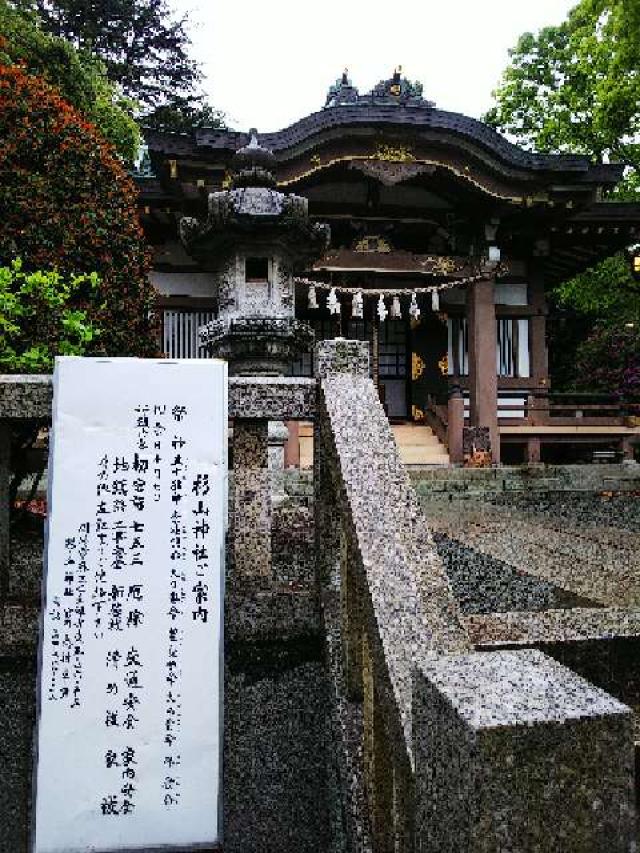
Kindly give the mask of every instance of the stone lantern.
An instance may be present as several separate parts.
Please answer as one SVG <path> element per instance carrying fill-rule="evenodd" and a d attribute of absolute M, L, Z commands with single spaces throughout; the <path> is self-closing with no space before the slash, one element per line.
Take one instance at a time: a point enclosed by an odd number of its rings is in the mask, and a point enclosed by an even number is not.
<path fill-rule="evenodd" d="M 201 342 L 210 354 L 228 360 L 230 375 L 280 375 L 286 373 L 291 360 L 313 345 L 313 333 L 309 326 L 295 319 L 295 294 L 294 271 L 307 265 L 321 255 L 328 243 L 329 226 L 310 223 L 307 198 L 276 191 L 274 174 L 275 156 L 260 145 L 255 131 L 251 131 L 251 143 L 235 153 L 233 188 L 213 193 L 209 196 L 207 221 L 186 218 L 181 221 L 181 237 L 188 251 L 206 269 L 214 273 L 218 281 L 219 317 L 200 330 Z"/>

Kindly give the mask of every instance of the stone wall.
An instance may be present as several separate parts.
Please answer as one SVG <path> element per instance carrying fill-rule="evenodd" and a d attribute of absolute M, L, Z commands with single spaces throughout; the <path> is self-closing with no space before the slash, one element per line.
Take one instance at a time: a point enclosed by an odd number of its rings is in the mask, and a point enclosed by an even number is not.
<path fill-rule="evenodd" d="M 225 851 L 244 853 L 288 853 L 292 850 L 328 853 L 342 849 L 342 817 L 336 778 L 331 696 L 315 579 L 315 558 L 311 483 L 302 476 L 289 499 L 273 511 L 269 530 L 270 574 L 261 588 L 242 588 L 234 574 L 232 541 L 228 544 L 227 593 L 225 604 L 224 754 L 224 815 Z M 43 531 L 36 526 L 11 540 L 11 558 L 3 560 L 0 590 L 0 705 L 6 718 L 0 730 L 0 765 L 3 769 L 3 783 L 0 787 L 0 853 L 28 853 L 33 737 L 35 720 L 36 656 L 43 541 Z M 241 411 L 265 422 L 280 415 L 312 417 L 315 405 L 315 382 L 277 379 L 272 380 L 232 379 L 229 406 L 234 414 Z M 9 385 L 0 383 L 0 417 L 15 417 L 22 412 L 46 421 L 52 396 L 47 376 L 32 382 L 13 377 Z"/>
<path fill-rule="evenodd" d="M 410 477 L 419 496 L 452 494 L 472 497 L 479 494 L 518 492 L 583 491 L 591 493 L 601 491 L 620 491 L 631 492 L 640 490 L 640 465 L 632 463 L 620 464 L 507 466 L 485 469 L 447 468 L 433 469 L 410 469 Z"/>
<path fill-rule="evenodd" d="M 503 851 L 595 853 L 629 853 L 635 849 L 632 731 L 632 716 L 629 708 L 538 651 L 529 650 L 465 655 L 432 662 L 417 675 L 415 692 L 416 784 L 418 791 L 416 825 L 417 849 L 437 853 L 499 853 Z"/>
<path fill-rule="evenodd" d="M 334 767 L 335 753 L 331 740 L 329 684 L 325 674 L 323 646 L 318 638 L 287 645 L 282 643 L 237 646 L 227 653 L 231 662 L 225 673 L 224 809 L 225 851 L 232 853 L 288 853 L 293 849 L 328 853 L 342 829 L 336 816 L 337 786 Z M 3 710 L 3 724 L 0 730 L 0 765 L 4 769 L 0 794 L 0 853 L 27 853 L 30 816 L 33 732 L 35 721 L 36 666 L 34 657 L 0 657 L 0 706 Z"/>

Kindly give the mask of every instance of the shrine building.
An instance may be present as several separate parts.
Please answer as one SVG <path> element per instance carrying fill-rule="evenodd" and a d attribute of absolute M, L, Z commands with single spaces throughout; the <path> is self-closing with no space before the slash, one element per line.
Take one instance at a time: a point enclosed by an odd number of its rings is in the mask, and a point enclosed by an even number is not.
<path fill-rule="evenodd" d="M 537 154 L 521 149 L 478 120 L 442 110 L 423 96 L 422 86 L 396 73 L 362 95 L 345 73 L 329 90 L 324 107 L 281 131 L 261 134 L 202 128 L 187 135 L 148 131 L 148 155 L 135 176 L 140 189 L 141 220 L 154 254 L 153 282 L 159 293 L 162 347 L 169 357 L 206 357 L 197 330 L 218 316 L 218 280 L 213 267 L 189 253 L 180 238 L 181 219 L 206 217 L 209 195 L 232 185 L 236 152 L 248 146 L 272 152 L 276 189 L 306 198 L 311 222 L 328 224 L 331 237 L 321 256 L 296 271 L 295 316 L 314 327 L 316 340 L 337 337 L 367 339 L 371 345 L 374 378 L 406 463 L 459 463 L 477 451 L 496 462 L 553 461 L 560 452 L 570 461 L 577 451 L 632 457 L 634 443 L 640 440 L 640 421 L 618 402 L 554 395 L 548 369 L 546 293 L 555 285 L 636 241 L 640 224 L 640 204 L 602 200 L 622 178 L 622 164 L 594 164 L 585 156 Z M 245 278 L 270 288 L 278 266 L 256 246 L 256 256 L 245 258 Z M 288 462 L 305 465 L 305 425 L 294 427 L 288 448 Z M 314 375 L 312 347 L 289 365 L 291 375 Z"/>

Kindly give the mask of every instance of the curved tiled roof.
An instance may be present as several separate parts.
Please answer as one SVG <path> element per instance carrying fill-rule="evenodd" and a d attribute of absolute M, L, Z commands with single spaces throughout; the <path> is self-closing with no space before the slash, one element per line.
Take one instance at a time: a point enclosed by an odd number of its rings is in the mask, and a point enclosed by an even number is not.
<path fill-rule="evenodd" d="M 333 139 L 366 128 L 402 132 L 412 131 L 418 135 L 423 134 L 426 142 L 441 141 L 455 148 L 456 144 L 489 156 L 500 169 L 553 181 L 563 179 L 572 185 L 581 184 L 613 186 L 622 178 L 623 168 L 622 164 L 594 164 L 585 156 L 569 154 L 541 154 L 522 149 L 481 121 L 460 114 L 437 109 L 425 101 L 414 103 L 378 103 L 373 96 L 360 96 L 356 103 L 331 106 L 309 115 L 282 130 L 259 135 L 260 144 L 274 152 L 280 162 L 299 155 L 301 146 L 308 150 L 321 143 L 330 135 Z M 250 133 L 214 128 L 200 128 L 189 134 L 177 134 L 149 131 L 146 135 L 150 150 L 169 156 L 187 156 L 205 159 L 216 153 L 227 159 L 238 149 L 250 143 Z"/>
<path fill-rule="evenodd" d="M 284 154 L 289 149 L 306 142 L 324 131 L 344 127 L 381 126 L 447 133 L 470 141 L 490 152 L 508 165 L 525 170 L 580 173 L 587 173 L 595 181 L 613 182 L 619 180 L 623 167 L 616 165 L 593 166 L 587 157 L 578 155 L 541 154 L 527 151 L 512 143 L 486 124 L 461 114 L 422 106 L 394 104 L 381 105 L 361 103 L 351 105 L 342 105 L 326 108 L 310 115 L 279 131 L 260 135 L 260 143 L 277 154 Z M 196 148 L 225 149 L 233 150 L 247 143 L 250 134 L 233 131 L 214 129 L 199 129 L 195 135 Z"/>

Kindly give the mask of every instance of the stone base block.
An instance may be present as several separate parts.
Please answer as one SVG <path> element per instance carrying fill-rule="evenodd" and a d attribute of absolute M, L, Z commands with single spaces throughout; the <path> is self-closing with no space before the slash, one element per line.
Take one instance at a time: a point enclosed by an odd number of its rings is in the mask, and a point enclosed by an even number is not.
<path fill-rule="evenodd" d="M 629 708 L 537 650 L 471 654 L 440 659 L 417 675 L 414 687 L 414 732 L 416 783 L 416 849 L 425 853 L 604 853 L 632 853 L 635 849 L 633 718 Z"/>

